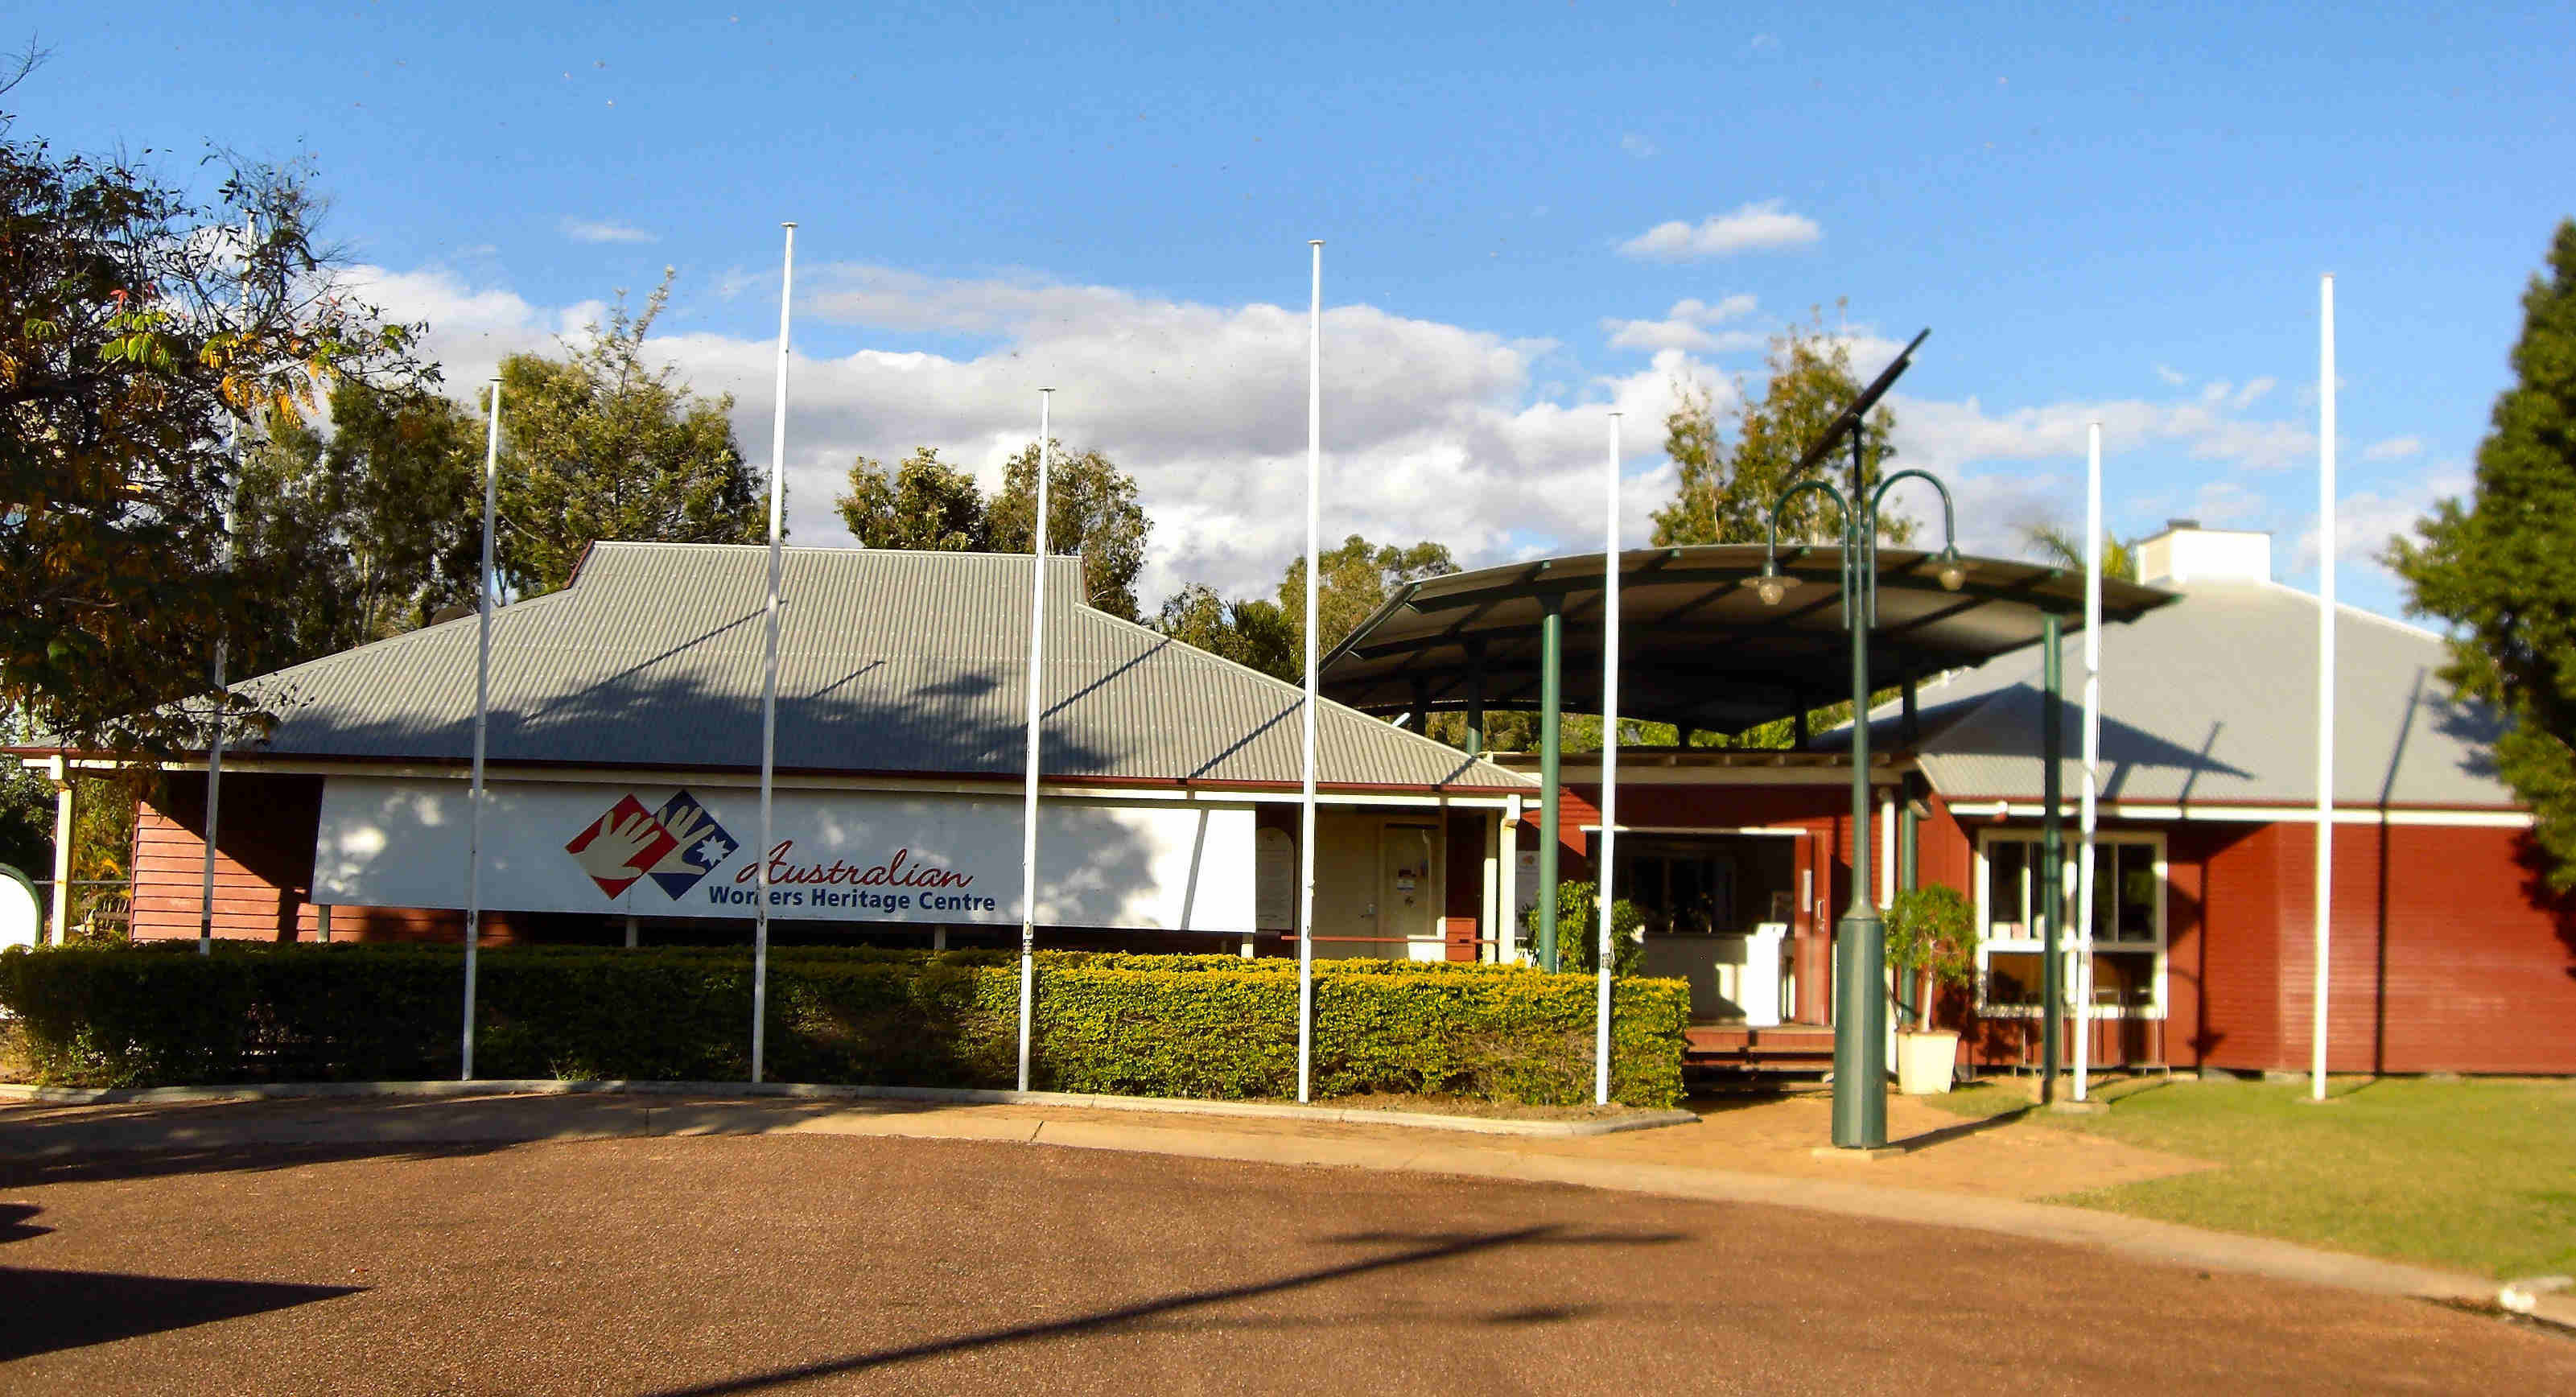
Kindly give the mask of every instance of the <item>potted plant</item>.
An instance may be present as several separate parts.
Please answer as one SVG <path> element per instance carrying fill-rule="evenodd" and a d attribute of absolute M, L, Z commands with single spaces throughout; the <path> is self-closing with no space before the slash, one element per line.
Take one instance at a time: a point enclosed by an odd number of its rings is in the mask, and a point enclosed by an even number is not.
<path fill-rule="evenodd" d="M 1887 963 L 1901 983 L 1909 983 L 1917 990 L 1914 1028 L 1897 1033 L 1897 1061 L 1900 1090 L 1909 1095 L 1944 1093 L 1951 1089 L 1958 1033 L 1933 1027 L 1934 1003 L 1940 986 L 1969 987 L 1974 981 L 1977 942 L 1973 911 L 1967 899 L 1952 887 L 1933 885 L 1898 893 L 1884 920 Z"/>

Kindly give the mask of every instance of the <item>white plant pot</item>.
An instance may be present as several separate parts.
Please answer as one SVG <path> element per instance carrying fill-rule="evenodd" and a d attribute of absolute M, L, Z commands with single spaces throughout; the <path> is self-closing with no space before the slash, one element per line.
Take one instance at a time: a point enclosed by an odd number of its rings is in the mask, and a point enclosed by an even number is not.
<path fill-rule="evenodd" d="M 1897 1035 L 1897 1062 L 1900 1090 L 1907 1095 L 1947 1094 L 1952 1088 L 1958 1035 L 1955 1031 L 1938 1030 L 1925 1032 L 1904 1032 Z"/>

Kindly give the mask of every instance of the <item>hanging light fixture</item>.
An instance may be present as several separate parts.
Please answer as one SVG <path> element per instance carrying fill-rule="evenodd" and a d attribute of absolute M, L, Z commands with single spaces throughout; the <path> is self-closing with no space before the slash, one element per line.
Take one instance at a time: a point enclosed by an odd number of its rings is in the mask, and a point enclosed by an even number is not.
<path fill-rule="evenodd" d="M 1936 578 L 1942 588 L 1954 592 L 1960 590 L 1964 583 L 1969 568 L 1953 544 L 1946 547 L 1937 557 Z"/>
<path fill-rule="evenodd" d="M 1789 590 L 1801 584 L 1796 576 L 1782 574 L 1777 567 L 1775 559 L 1767 555 L 1761 572 L 1755 576 L 1744 579 L 1741 585 L 1754 589 L 1765 606 L 1777 606 Z"/>

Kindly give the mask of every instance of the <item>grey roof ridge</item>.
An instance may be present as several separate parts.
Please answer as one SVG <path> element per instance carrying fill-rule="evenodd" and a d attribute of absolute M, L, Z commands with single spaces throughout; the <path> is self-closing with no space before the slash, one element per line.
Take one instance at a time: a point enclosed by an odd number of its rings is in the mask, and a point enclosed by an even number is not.
<path fill-rule="evenodd" d="M 2429 628 L 2362 608 L 2338 598 L 2336 606 L 2339 617 L 2346 615 L 2395 629 L 2419 638 L 2447 642 L 2448 637 Z M 2300 598 L 2313 604 L 2320 600 L 2317 594 L 2304 591 L 2273 579 L 2267 578 L 2257 580 L 2259 586 Z"/>
<path fill-rule="evenodd" d="M 1089 605 L 1087 601 L 1076 600 L 1076 608 L 1109 623 L 1134 630 L 1180 648 L 1195 659 L 1238 671 L 1259 683 L 1286 690 L 1301 702 L 1306 697 L 1303 684 L 1293 685 L 1277 677 L 1173 637 L 1143 623 L 1122 618 Z M 1318 695 L 1318 703 L 1332 710 L 1342 712 L 1379 727 L 1398 740 L 1425 745 L 1448 758 L 1484 765 L 1495 773 L 1531 785 L 1537 784 L 1529 778 L 1494 764 L 1479 755 L 1468 754 L 1424 734 L 1415 733 L 1380 722 L 1368 714 Z"/>
<path fill-rule="evenodd" d="M 1019 559 L 1032 555 L 1013 551 L 963 549 L 909 549 L 881 548 L 860 544 L 798 544 L 781 542 L 781 552 L 800 552 L 812 554 L 903 555 L 929 555 L 943 557 L 989 559 Z M 625 540 L 602 539 L 593 541 L 592 548 L 613 548 L 688 550 L 703 549 L 717 550 L 766 549 L 766 542 L 728 543 L 699 541 Z M 1079 563 L 1084 556 L 1077 551 L 1069 553 L 1050 552 L 1047 556 L 1060 567 L 1068 563 Z"/>
<path fill-rule="evenodd" d="M 336 665 L 379 648 L 419 642 L 425 638 L 478 619 L 480 612 L 469 612 L 464 615 L 373 640 L 278 669 L 232 681 L 232 687 L 238 688 L 272 681 L 323 665 Z M 564 587 L 494 608 L 493 613 L 496 621 L 506 612 L 556 601 L 569 595 L 578 582 L 578 578 Z"/>

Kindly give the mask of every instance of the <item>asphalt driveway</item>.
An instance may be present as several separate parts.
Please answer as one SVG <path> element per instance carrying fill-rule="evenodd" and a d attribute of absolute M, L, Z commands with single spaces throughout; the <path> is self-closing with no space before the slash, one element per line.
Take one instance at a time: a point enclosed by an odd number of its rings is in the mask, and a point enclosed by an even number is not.
<path fill-rule="evenodd" d="M 826 1391 L 1483 1392 L 2535 1392 L 2576 1390 L 2576 1342 L 2427 1304 L 2141 1263 L 2045 1242 L 1763 1206 L 1669 1200 L 1564 1187 L 961 1141 L 770 1135 L 469 1146 L 229 1147 L 0 1166 L 0 1390 L 57 1393 L 746 1393 Z"/>

